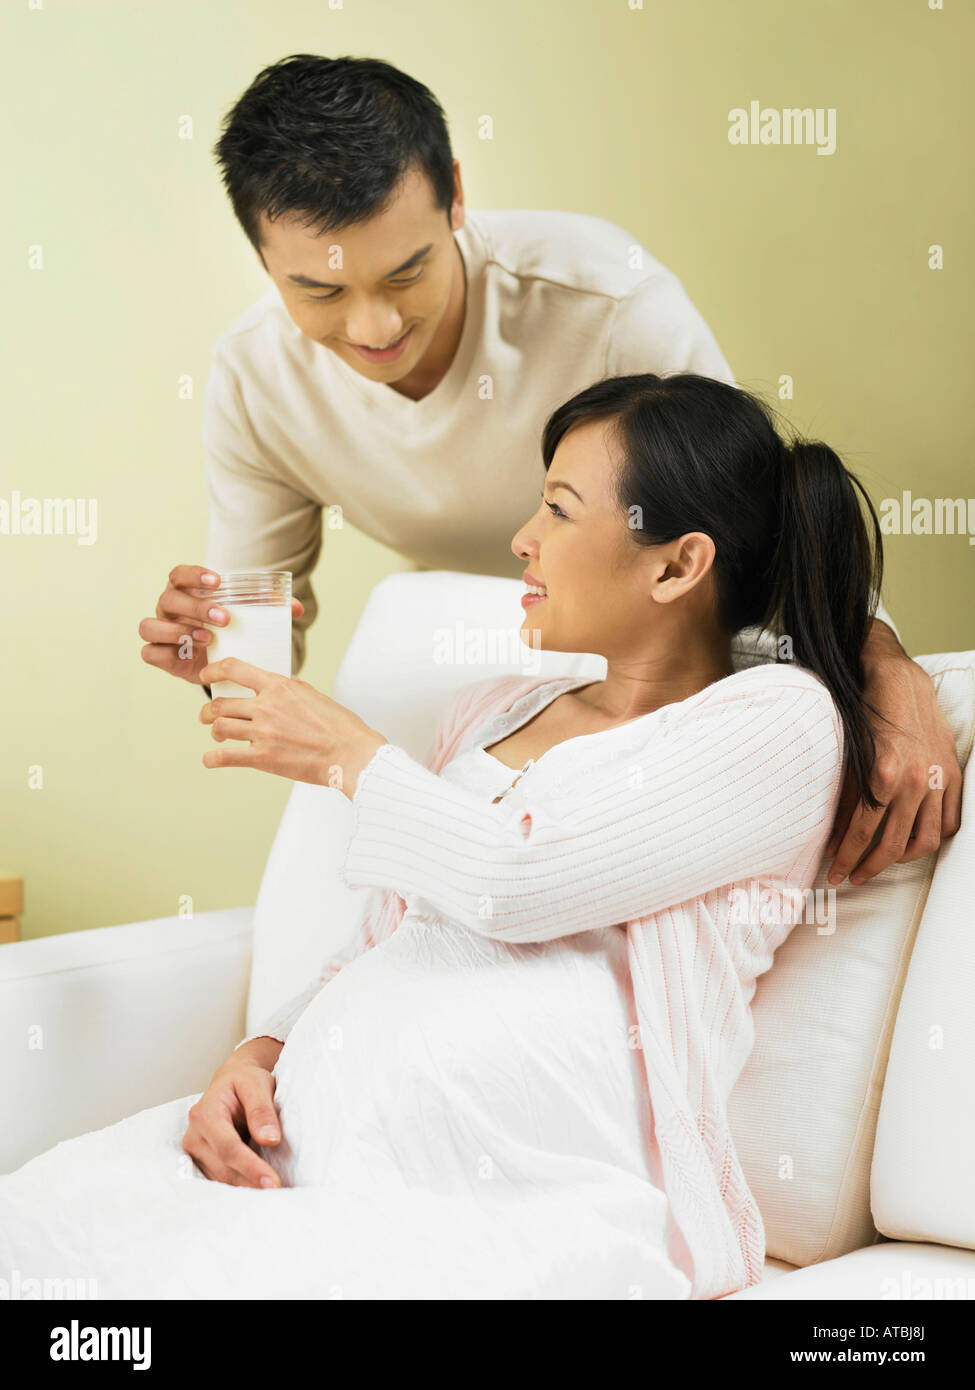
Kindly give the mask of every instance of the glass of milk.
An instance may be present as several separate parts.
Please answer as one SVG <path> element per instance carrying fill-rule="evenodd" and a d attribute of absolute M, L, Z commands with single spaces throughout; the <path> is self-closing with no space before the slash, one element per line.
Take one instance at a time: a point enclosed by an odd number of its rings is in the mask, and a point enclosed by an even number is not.
<path fill-rule="evenodd" d="M 214 637 L 207 647 L 208 662 L 214 662 L 229 657 L 236 657 L 261 669 L 290 677 L 292 656 L 291 625 L 292 572 L 261 570 L 237 571 L 220 571 L 221 582 L 216 588 L 197 591 L 226 610 L 230 622 L 210 629 Z M 254 691 L 233 681 L 215 681 L 210 688 L 214 697 L 246 697 L 255 695 Z"/>

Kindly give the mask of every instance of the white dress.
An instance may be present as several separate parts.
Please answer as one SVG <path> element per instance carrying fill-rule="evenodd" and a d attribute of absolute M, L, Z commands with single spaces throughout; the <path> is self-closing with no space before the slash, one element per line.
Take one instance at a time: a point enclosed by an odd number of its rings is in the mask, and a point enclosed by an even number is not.
<path fill-rule="evenodd" d="M 63 1143 L 0 1180 L 0 1276 L 94 1278 L 97 1297 L 481 1298 L 686 1299 L 691 1283 L 665 1254 L 669 1209 L 648 1141 L 651 1121 L 640 1053 L 632 1044 L 633 1011 L 623 927 L 611 927 L 536 944 L 504 945 L 411 905 L 393 937 L 349 964 L 315 996 L 294 1025 L 274 1069 L 283 1140 L 273 1148 L 254 1146 L 281 1175 L 282 1189 L 235 1188 L 205 1179 L 179 1147 L 193 1095 Z M 518 775 L 479 746 L 462 753 L 440 774 L 492 799 Z"/>

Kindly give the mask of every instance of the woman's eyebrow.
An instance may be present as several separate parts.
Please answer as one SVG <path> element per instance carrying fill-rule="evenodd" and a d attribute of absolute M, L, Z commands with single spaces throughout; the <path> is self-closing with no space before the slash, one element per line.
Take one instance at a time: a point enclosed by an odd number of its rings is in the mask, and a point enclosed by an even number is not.
<path fill-rule="evenodd" d="M 568 490 L 576 496 L 578 500 L 584 504 L 584 500 L 580 494 L 570 485 L 566 482 L 549 480 L 549 485 L 553 491 L 562 488 Z"/>

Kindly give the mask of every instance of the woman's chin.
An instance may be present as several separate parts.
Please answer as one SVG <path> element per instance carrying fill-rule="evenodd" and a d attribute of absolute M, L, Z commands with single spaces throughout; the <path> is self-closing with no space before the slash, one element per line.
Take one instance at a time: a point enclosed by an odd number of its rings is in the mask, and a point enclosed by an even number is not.
<path fill-rule="evenodd" d="M 532 622 L 530 618 L 526 616 L 519 631 L 520 639 L 525 646 L 536 650 L 544 649 L 548 645 L 541 628 L 537 623 Z"/>

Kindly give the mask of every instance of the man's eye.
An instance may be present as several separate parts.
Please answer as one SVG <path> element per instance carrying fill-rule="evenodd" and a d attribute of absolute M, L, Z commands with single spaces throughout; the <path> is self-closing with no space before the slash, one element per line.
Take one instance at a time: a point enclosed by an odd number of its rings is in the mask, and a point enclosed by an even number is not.
<path fill-rule="evenodd" d="M 422 276 L 423 268 L 410 278 L 395 280 L 389 283 L 396 287 L 401 287 L 415 283 Z M 309 299 L 314 302 L 326 302 L 335 298 L 341 293 L 341 289 L 337 289 L 328 295 L 310 295 Z"/>

